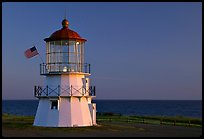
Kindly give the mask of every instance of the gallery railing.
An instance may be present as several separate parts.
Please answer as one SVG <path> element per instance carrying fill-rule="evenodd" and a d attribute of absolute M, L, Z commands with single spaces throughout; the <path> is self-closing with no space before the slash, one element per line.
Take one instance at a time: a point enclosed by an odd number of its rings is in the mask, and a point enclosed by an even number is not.
<path fill-rule="evenodd" d="M 57 62 L 59 63 L 44 63 L 40 64 L 40 73 L 41 75 L 52 74 L 64 74 L 72 72 L 72 73 L 75 72 L 90 73 L 90 64 L 86 63 L 67 63 L 59 62 L 61 63 Z"/>
<path fill-rule="evenodd" d="M 34 86 L 34 96 L 37 97 L 44 97 L 65 96 L 96 96 L 96 91 L 95 86 L 85 87 L 82 86 L 82 87 L 71 86 L 67 87 L 58 85 L 57 87 L 53 87 L 45 86 L 46 87 L 40 86 Z"/>

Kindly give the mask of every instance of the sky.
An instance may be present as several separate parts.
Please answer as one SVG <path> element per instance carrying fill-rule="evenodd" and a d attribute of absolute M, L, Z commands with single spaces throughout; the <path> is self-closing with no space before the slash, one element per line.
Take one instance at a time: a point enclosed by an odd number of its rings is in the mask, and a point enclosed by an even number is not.
<path fill-rule="evenodd" d="M 202 2 L 4 2 L 2 5 L 2 99 L 38 99 L 34 97 L 34 85 L 43 85 L 45 76 L 40 75 L 40 63 L 42 63 L 40 56 L 45 62 L 45 43 L 44 39 L 48 37 L 54 32 L 62 28 L 61 23 L 65 16 L 69 22 L 69 28 L 75 31 L 83 38 L 87 39 L 85 46 L 85 62 L 91 64 L 91 84 L 96 86 L 96 99 L 114 99 L 149 100 L 202 100 Z M 40 55 L 28 59 L 24 56 L 24 51 L 33 46 L 35 45 Z"/>

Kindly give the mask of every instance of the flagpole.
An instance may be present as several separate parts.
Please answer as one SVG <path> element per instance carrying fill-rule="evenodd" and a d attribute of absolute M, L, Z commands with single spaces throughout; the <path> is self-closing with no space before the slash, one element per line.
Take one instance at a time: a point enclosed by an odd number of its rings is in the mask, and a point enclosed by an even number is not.
<path fill-rule="evenodd" d="M 43 64 L 44 62 L 39 52 L 37 52 L 40 57 L 40 58 L 42 62 Z M 32 46 L 36 47 L 35 44 Z M 36 48 L 36 50 L 37 50 L 37 49 Z"/>
<path fill-rule="evenodd" d="M 41 53 L 38 53 L 42 62 L 44 63 L 42 58 L 40 54 Z"/>

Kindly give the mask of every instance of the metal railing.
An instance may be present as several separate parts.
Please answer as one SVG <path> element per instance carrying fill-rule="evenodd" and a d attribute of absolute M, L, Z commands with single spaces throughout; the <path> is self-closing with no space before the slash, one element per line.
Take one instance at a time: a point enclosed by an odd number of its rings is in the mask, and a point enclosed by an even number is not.
<path fill-rule="evenodd" d="M 51 87 L 47 85 L 48 86 L 42 87 L 44 86 L 34 86 L 34 96 L 37 97 L 44 97 L 61 96 L 96 96 L 96 91 L 95 86 L 85 87 L 82 86 L 82 87 L 71 86 L 63 87 L 59 85 L 56 87 Z"/>
<path fill-rule="evenodd" d="M 64 74 L 72 72 L 79 72 L 86 73 L 90 73 L 90 64 L 86 63 L 44 63 L 40 64 L 40 73 L 41 75 L 52 74 Z"/>

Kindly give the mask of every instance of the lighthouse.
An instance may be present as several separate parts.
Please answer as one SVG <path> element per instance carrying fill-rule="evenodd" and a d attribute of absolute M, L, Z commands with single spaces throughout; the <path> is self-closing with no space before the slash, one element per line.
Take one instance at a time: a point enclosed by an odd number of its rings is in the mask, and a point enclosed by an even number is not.
<path fill-rule="evenodd" d="M 90 64 L 84 62 L 84 57 L 85 43 L 87 40 L 83 38 L 76 32 L 70 29 L 68 20 L 64 19 L 62 22 L 62 28 L 56 31 L 50 35 L 50 37 L 43 39 L 46 43 L 46 62 L 40 64 L 40 75 L 45 76 L 45 81 L 43 86 L 36 85 L 34 88 L 34 96 L 38 98 L 39 101 L 33 125 L 35 126 L 52 127 L 68 127 L 91 126 L 96 125 L 96 104 L 92 103 L 92 99 L 96 97 L 95 92 L 95 86 L 91 86 L 90 79 Z"/>

